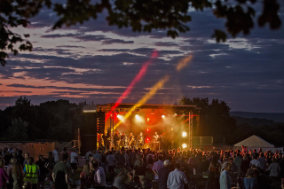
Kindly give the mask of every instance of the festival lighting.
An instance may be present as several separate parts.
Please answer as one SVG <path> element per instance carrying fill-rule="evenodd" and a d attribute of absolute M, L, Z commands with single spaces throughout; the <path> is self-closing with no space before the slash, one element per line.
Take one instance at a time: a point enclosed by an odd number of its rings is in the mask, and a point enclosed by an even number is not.
<path fill-rule="evenodd" d="M 150 132 L 150 128 L 147 128 L 146 131 L 148 134 Z"/>
<path fill-rule="evenodd" d="M 142 116 L 141 116 L 137 114 L 135 116 L 135 122 L 139 124 L 144 123 L 144 118 L 143 120 Z"/>
<path fill-rule="evenodd" d="M 166 75 L 162 78 L 153 86 L 152 87 L 148 93 L 147 93 L 126 113 L 125 118 L 126 120 L 133 112 L 134 111 L 141 106 L 147 102 L 159 89 L 163 87 L 165 83 L 169 80 L 170 76 L 168 75 Z M 177 64 L 176 69 L 177 71 L 181 71 L 182 69 L 186 67 L 191 60 L 193 56 L 191 55 L 188 56 L 184 58 Z M 114 127 L 113 129 L 115 130 L 121 123 L 122 122 L 118 122 Z"/>
<path fill-rule="evenodd" d="M 124 123 L 125 121 L 124 116 L 119 114 L 117 114 L 117 118 L 122 122 Z"/>
<path fill-rule="evenodd" d="M 149 65 L 153 62 L 154 59 L 158 57 L 158 53 L 155 49 L 152 53 L 150 60 L 149 60 L 143 64 L 143 65 L 138 73 L 126 89 L 123 93 L 111 108 L 110 112 L 113 112 L 119 105 L 131 92 L 135 84 L 142 79 L 142 78 L 145 74 L 147 70 Z M 109 117 L 109 114 L 107 113 L 106 119 L 110 118 Z"/>
<path fill-rule="evenodd" d="M 165 115 L 161 115 L 161 118 L 164 119 L 167 117 Z"/>
<path fill-rule="evenodd" d="M 191 60 L 193 56 L 191 55 L 188 56 L 184 58 L 177 64 L 176 69 L 177 71 L 181 71 L 184 67 L 186 67 Z"/>
<path fill-rule="evenodd" d="M 183 138 L 187 137 L 187 132 L 183 131 L 182 132 L 182 136 Z"/>
<path fill-rule="evenodd" d="M 148 116 L 146 120 L 147 120 L 148 123 L 150 120 L 150 118 Z"/>
<path fill-rule="evenodd" d="M 141 99 L 126 113 L 124 117 L 125 117 L 125 119 L 129 118 L 129 117 L 133 112 L 134 111 L 141 106 L 147 102 L 159 89 L 163 87 L 165 83 L 169 80 L 170 76 L 168 75 L 165 76 L 155 84 L 147 94 L 142 97 L 142 99 Z M 122 123 L 120 122 L 119 122 L 114 126 L 114 130 Z"/>
<path fill-rule="evenodd" d="M 187 144 L 185 143 L 183 143 L 182 146 L 183 149 L 187 148 Z"/>
<path fill-rule="evenodd" d="M 145 141 L 146 139 L 146 143 L 149 143 L 150 141 L 150 137 L 146 137 Z"/>

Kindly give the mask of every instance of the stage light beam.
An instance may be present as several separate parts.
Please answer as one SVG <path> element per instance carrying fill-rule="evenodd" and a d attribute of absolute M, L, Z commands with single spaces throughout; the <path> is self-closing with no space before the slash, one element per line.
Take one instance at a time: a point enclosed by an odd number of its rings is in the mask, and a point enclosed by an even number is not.
<path fill-rule="evenodd" d="M 109 113 L 114 111 L 119 105 L 131 92 L 133 88 L 136 84 L 138 82 L 142 79 L 145 74 L 146 73 L 149 66 L 153 61 L 154 59 L 158 57 L 158 51 L 156 50 L 155 49 L 152 53 L 151 58 L 146 62 L 143 65 L 135 77 L 131 82 L 124 92 L 123 93 L 118 99 L 115 103 L 113 107 L 112 105 L 110 112 L 106 114 L 106 119 L 110 118 L 109 117 Z"/>
<path fill-rule="evenodd" d="M 187 148 L 187 144 L 185 143 L 183 143 L 182 146 L 183 149 Z"/>
<path fill-rule="evenodd" d="M 190 61 L 191 61 L 193 56 L 191 55 L 188 56 L 184 58 L 177 64 L 176 69 L 178 72 L 180 71 L 187 66 Z"/>
<path fill-rule="evenodd" d="M 135 110 L 144 104 L 155 94 L 156 94 L 157 91 L 163 87 L 165 83 L 169 80 L 170 76 L 168 75 L 166 75 L 153 86 L 152 87 L 148 93 L 147 93 L 127 112 L 124 117 L 126 119 L 130 117 Z M 114 127 L 113 130 L 115 130 L 121 123 L 122 122 L 118 122 Z"/>

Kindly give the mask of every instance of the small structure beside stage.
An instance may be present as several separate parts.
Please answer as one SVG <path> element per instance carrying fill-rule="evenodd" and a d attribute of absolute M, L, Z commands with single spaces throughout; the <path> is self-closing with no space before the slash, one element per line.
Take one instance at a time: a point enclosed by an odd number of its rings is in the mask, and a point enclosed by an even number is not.
<path fill-rule="evenodd" d="M 276 147 L 272 144 L 260 137 L 255 135 L 253 135 L 239 142 L 234 145 L 235 148 L 241 148 L 243 146 L 247 147 L 248 150 L 258 149 L 260 148 L 264 151 L 283 151 L 283 148 L 278 148 Z"/>

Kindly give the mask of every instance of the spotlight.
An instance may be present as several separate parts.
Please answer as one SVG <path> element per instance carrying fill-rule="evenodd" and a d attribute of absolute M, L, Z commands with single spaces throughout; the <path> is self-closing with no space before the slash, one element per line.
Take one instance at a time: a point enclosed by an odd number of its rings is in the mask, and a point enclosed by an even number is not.
<path fill-rule="evenodd" d="M 162 115 L 161 118 L 164 119 L 165 119 L 165 115 Z"/>
<path fill-rule="evenodd" d="M 187 132 L 186 131 L 182 131 L 182 136 L 183 138 L 187 137 Z"/>
<path fill-rule="evenodd" d="M 140 123 L 140 124 L 144 122 L 143 118 L 139 115 L 137 113 L 135 116 L 135 121 L 136 123 Z"/>
<path fill-rule="evenodd" d="M 125 121 L 124 116 L 119 114 L 117 114 L 117 118 L 122 122 L 124 123 Z"/>
<path fill-rule="evenodd" d="M 187 148 L 187 144 L 185 143 L 183 143 L 182 146 L 183 149 Z"/>
<path fill-rule="evenodd" d="M 148 116 L 146 120 L 147 120 L 148 123 L 150 120 L 150 118 Z"/>

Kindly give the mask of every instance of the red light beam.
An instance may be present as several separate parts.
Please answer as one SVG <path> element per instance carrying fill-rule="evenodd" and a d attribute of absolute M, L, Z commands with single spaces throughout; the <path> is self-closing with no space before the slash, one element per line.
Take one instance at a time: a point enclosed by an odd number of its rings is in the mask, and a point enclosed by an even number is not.
<path fill-rule="evenodd" d="M 136 83 L 140 81 L 147 71 L 147 70 L 149 66 L 153 61 L 154 59 L 158 57 L 158 51 L 156 50 L 154 50 L 151 55 L 150 59 L 144 63 L 137 75 L 135 77 L 124 92 L 123 93 L 118 99 L 115 103 L 113 107 L 112 105 L 110 112 L 109 112 L 106 115 L 106 121 L 109 117 L 109 114 L 115 110 L 119 105 L 131 92 Z"/>

